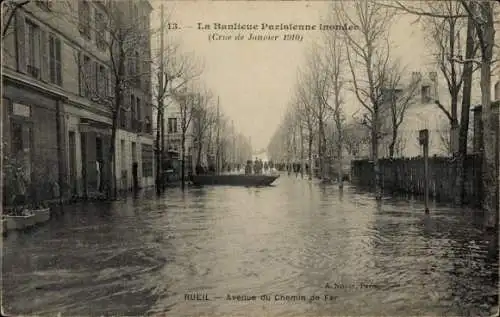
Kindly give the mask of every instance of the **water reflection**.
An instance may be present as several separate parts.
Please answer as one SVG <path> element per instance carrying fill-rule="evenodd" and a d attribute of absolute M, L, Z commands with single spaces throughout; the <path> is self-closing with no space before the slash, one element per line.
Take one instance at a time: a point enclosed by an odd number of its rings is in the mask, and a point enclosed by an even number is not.
<path fill-rule="evenodd" d="M 96 314 L 139 315 L 163 312 L 175 316 L 212 315 L 274 315 L 285 316 L 308 315 L 487 315 L 498 302 L 496 294 L 498 239 L 494 233 L 484 234 L 480 213 L 433 205 L 430 215 L 424 215 L 422 203 L 415 201 L 385 199 L 377 204 L 372 195 L 347 186 L 341 191 L 335 186 L 282 175 L 275 187 L 265 188 L 198 187 L 184 190 L 172 188 L 159 198 L 153 193 L 146 192 L 111 204 L 99 203 L 75 205 L 43 227 L 24 235 L 11 235 L 5 239 L 3 263 L 4 308 L 15 314 L 41 314 L 92 315 Z M 272 301 L 234 302 L 223 299 L 227 295 L 272 295 Z M 319 295 L 320 301 L 275 302 L 273 295 Z M 206 293 L 213 301 L 185 301 L 184 293 Z M 346 286 L 342 288 L 325 288 L 326 283 Z M 324 301 L 325 294 L 336 300 Z"/>

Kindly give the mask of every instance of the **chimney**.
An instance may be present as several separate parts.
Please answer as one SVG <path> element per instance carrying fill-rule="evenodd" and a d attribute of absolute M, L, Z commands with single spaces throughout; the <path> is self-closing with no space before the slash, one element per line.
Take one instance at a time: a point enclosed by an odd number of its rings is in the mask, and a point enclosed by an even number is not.
<path fill-rule="evenodd" d="M 419 81 L 421 78 L 421 73 L 419 72 L 414 71 L 413 73 L 412 71 L 412 81 L 415 82 Z"/>

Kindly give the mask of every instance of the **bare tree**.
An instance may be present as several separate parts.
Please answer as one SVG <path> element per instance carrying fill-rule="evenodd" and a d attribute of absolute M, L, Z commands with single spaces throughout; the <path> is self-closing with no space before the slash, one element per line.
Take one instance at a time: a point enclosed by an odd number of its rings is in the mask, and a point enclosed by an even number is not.
<path fill-rule="evenodd" d="M 400 127 L 404 120 L 407 111 L 415 102 L 417 97 L 420 93 L 420 87 L 421 79 L 419 75 L 413 75 L 410 80 L 404 82 L 403 78 L 405 71 L 400 65 L 399 62 L 394 62 L 388 72 L 387 84 L 384 93 L 384 102 L 387 107 L 389 122 L 390 135 L 389 152 L 389 157 L 394 158 L 396 144 L 398 141 L 398 132 Z"/>
<path fill-rule="evenodd" d="M 30 2 L 32 0 L 0 0 L 0 6 L 2 10 L 2 41 L 6 37 L 7 33 L 11 28 L 17 10 L 18 10 Z"/>
<path fill-rule="evenodd" d="M 456 1 L 439 1 L 441 2 L 424 3 L 425 9 L 430 15 L 421 16 L 427 39 L 433 51 L 435 62 L 446 82 L 450 99 L 450 106 L 444 106 L 436 94 L 435 103 L 440 110 L 446 115 L 450 122 L 451 133 L 450 133 L 452 148 L 450 153 L 456 153 L 458 150 L 458 134 L 459 130 L 458 111 L 458 106 L 461 90 L 464 83 L 464 75 L 466 75 L 462 64 L 457 59 L 463 59 L 463 47 L 464 43 L 461 41 L 466 25 L 465 11 L 460 3 Z M 400 2 L 395 2 L 401 9 L 411 10 Z"/>
<path fill-rule="evenodd" d="M 316 117 L 314 113 L 313 107 L 314 103 L 314 96 L 307 82 L 299 82 L 297 90 L 297 99 L 295 111 L 298 121 L 299 125 L 304 128 L 307 135 L 308 156 L 308 174 L 309 180 L 312 180 L 313 172 L 313 149 L 314 133 L 316 125 Z"/>
<path fill-rule="evenodd" d="M 174 97 L 179 103 L 180 117 L 181 139 L 181 188 L 184 189 L 185 187 L 185 172 L 186 164 L 185 166 L 186 150 L 186 141 L 193 116 L 193 109 L 198 105 L 200 98 L 198 93 L 188 92 L 184 89 L 183 91 L 176 93 Z"/>
<path fill-rule="evenodd" d="M 479 47 L 476 43 L 474 18 L 470 9 L 476 1 L 464 1 L 421 2 L 417 3 L 405 3 L 398 1 L 386 5 L 394 7 L 403 12 L 412 14 L 423 20 L 431 40 L 432 45 L 436 50 L 436 62 L 446 81 L 451 99 L 450 111 L 436 99 L 435 103 L 443 111 L 450 121 L 450 137 L 452 141 L 450 150 L 456 157 L 456 186 L 460 189 L 456 191 L 455 200 L 456 204 L 462 204 L 465 191 L 465 158 L 467 154 L 468 133 L 472 83 L 472 76 L 476 65 L 473 65 L 473 61 Z M 460 36 L 466 27 L 465 60 L 461 53 L 463 43 L 460 43 Z M 462 90 L 462 99 L 460 123 L 458 125 L 457 112 L 457 106 L 461 88 Z M 457 131 L 458 129 L 458 149 L 457 146 Z"/>
<path fill-rule="evenodd" d="M 163 187 L 161 180 L 162 176 L 162 163 L 165 153 L 165 135 L 164 130 L 165 124 L 164 119 L 165 111 L 169 104 L 166 100 L 171 101 L 171 96 L 184 87 L 187 83 L 200 75 L 203 68 L 201 64 L 197 62 L 193 54 L 187 54 L 181 51 L 179 43 L 169 34 L 168 29 L 165 25 L 168 18 L 164 18 L 163 8 L 162 4 L 160 15 L 161 26 L 159 30 L 159 38 L 160 46 L 158 51 L 153 56 L 153 66 L 152 73 L 157 85 L 153 85 L 153 99 L 156 110 L 156 150 L 155 154 L 157 167 L 156 172 L 156 178 L 157 190 Z"/>
<path fill-rule="evenodd" d="M 441 150 L 446 153 L 448 153 L 451 151 L 452 147 L 450 135 L 449 123 L 447 121 L 446 124 L 444 124 L 435 131 L 436 132 L 438 133 L 440 144 Z M 471 151 L 473 147 L 473 139 L 469 138 L 467 142 L 467 151 Z M 468 133 L 472 135 L 474 133 L 472 125 L 469 125 L 469 131 Z"/>
<path fill-rule="evenodd" d="M 498 165 L 496 161 L 496 155 L 498 140 L 496 140 L 495 126 L 498 125 L 498 115 L 494 115 L 493 105 L 491 101 L 491 72 L 493 61 L 493 48 L 495 44 L 494 11 L 494 3 L 486 1 L 470 1 L 462 0 L 461 2 L 469 15 L 473 20 L 480 51 L 480 61 L 472 61 L 480 64 L 480 77 L 482 112 L 483 136 L 483 185 L 484 196 L 483 197 L 483 207 L 489 216 L 488 223 L 489 226 L 498 227 L 499 202 L 498 195 Z"/>
<path fill-rule="evenodd" d="M 207 91 L 202 95 L 200 95 L 199 103 L 194 105 L 196 106 L 193 109 L 193 141 L 197 149 L 196 162 L 195 167 L 201 166 L 202 151 L 204 147 L 206 147 L 208 142 L 207 138 L 208 132 L 210 128 L 215 122 L 215 112 L 213 108 L 214 107 L 210 107 L 210 102 L 213 97 L 211 93 Z"/>
<path fill-rule="evenodd" d="M 366 122 L 371 132 L 372 157 L 375 177 L 375 189 L 377 201 L 381 199 L 382 193 L 378 156 L 379 139 L 381 138 L 379 126 L 380 122 L 380 113 L 383 93 L 387 80 L 387 75 L 390 65 L 389 43 L 387 31 L 394 16 L 394 11 L 376 3 L 363 1 L 348 2 L 349 10 L 340 2 L 335 4 L 341 7 L 336 8 L 337 18 L 341 24 L 356 25 L 360 28 L 355 33 L 345 29 L 343 33 L 347 46 L 347 58 L 353 81 L 355 95 L 367 113 Z M 354 11 L 353 15 L 347 11 Z"/>
<path fill-rule="evenodd" d="M 317 47 L 315 47 L 309 56 L 306 72 L 303 75 L 302 85 L 304 85 L 303 89 L 308 89 L 310 96 L 309 95 L 310 101 L 309 106 L 315 122 L 317 123 L 317 143 L 318 141 L 317 153 L 319 160 L 320 177 L 323 179 L 328 179 L 325 156 L 326 152 L 326 143 L 325 124 L 331 112 L 328 102 L 331 93 L 330 84 L 330 75 L 328 71 L 324 56 L 321 55 Z"/>
<path fill-rule="evenodd" d="M 85 56 L 81 51 L 75 51 L 74 56 L 79 69 L 80 94 L 95 102 L 106 106 L 111 115 L 111 137 L 107 160 L 111 165 L 110 174 L 106 179 L 106 190 L 109 198 L 116 197 L 117 190 L 116 181 L 116 164 L 115 155 L 117 130 L 119 125 L 119 120 L 125 120 L 127 113 L 137 114 L 132 102 L 126 101 L 126 97 L 133 94 L 133 89 L 137 88 L 146 91 L 150 86 L 151 64 L 151 54 L 148 43 L 151 32 L 149 26 L 144 24 L 148 19 L 140 14 L 132 14 L 127 6 L 117 2 L 111 2 L 104 11 L 104 15 L 97 20 L 95 27 L 86 21 L 82 20 L 79 15 L 75 16 L 66 13 L 78 13 L 89 9 L 89 2 L 82 1 L 80 2 L 64 2 L 67 7 L 65 18 L 69 21 L 77 24 L 81 33 L 86 36 L 95 32 L 97 45 L 107 56 L 108 60 L 102 63 L 107 66 L 101 68 L 98 63 Z M 89 46 L 88 51 L 93 50 Z"/>
<path fill-rule="evenodd" d="M 355 158 L 359 156 L 361 152 L 362 147 L 370 143 L 369 130 L 363 125 L 359 123 L 355 122 L 350 123 L 345 125 L 343 132 L 343 141 L 345 145 L 348 154 Z"/>
<path fill-rule="evenodd" d="M 326 70 L 330 83 L 330 95 L 333 95 L 333 101 L 325 100 L 325 102 L 332 113 L 335 126 L 336 144 L 335 156 L 338 163 L 338 177 L 339 187 L 343 188 L 343 177 L 342 172 L 343 168 L 342 163 L 343 159 L 344 135 L 344 130 L 345 118 L 343 109 L 344 101 L 342 95 L 345 81 L 343 77 L 344 70 L 343 66 L 345 61 L 345 52 L 342 46 L 342 42 L 337 32 L 334 32 L 327 34 L 326 41 Z"/>

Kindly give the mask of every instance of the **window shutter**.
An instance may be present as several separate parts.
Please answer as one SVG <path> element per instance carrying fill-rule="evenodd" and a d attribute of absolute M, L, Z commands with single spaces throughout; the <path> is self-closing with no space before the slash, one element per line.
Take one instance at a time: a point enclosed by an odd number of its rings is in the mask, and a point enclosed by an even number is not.
<path fill-rule="evenodd" d="M 40 30 L 40 49 L 41 61 L 40 65 L 41 71 L 41 80 L 45 82 L 48 82 L 49 76 L 49 60 L 48 47 L 49 37 L 46 31 L 42 30 Z M 52 35 L 50 38 L 51 42 L 53 41 Z M 54 56 L 50 56 L 51 59 Z"/>
<path fill-rule="evenodd" d="M 102 85 L 102 84 L 99 77 L 99 64 L 96 62 L 94 62 L 93 65 L 93 70 L 92 79 L 94 83 L 93 85 L 94 95 L 100 96 L 99 93 L 99 86 Z"/>
<path fill-rule="evenodd" d="M 61 58 L 62 50 L 62 44 L 60 39 L 56 38 L 54 43 L 55 49 L 55 59 L 56 61 L 55 66 L 56 78 L 56 82 L 58 85 L 62 85 L 62 73 L 63 71 Z"/>
<path fill-rule="evenodd" d="M 77 52 L 78 74 L 79 72 L 79 92 L 80 96 L 83 96 L 84 94 L 84 89 L 83 65 L 83 57 L 81 52 Z"/>
<path fill-rule="evenodd" d="M 113 86 L 111 70 L 110 69 L 106 69 L 107 90 L 106 92 L 109 97 L 113 96 Z"/>
<path fill-rule="evenodd" d="M 26 73 L 26 58 L 27 60 L 26 51 L 27 44 L 26 40 L 27 36 L 26 35 L 26 28 L 24 16 L 24 12 L 21 10 L 16 10 L 16 14 L 15 18 L 16 28 L 15 26 L 16 31 L 17 53 L 17 70 L 22 73 Z"/>

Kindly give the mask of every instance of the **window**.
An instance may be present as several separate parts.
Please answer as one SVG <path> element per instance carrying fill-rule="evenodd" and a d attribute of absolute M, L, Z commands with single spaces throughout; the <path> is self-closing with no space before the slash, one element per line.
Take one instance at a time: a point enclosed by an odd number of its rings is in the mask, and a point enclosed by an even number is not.
<path fill-rule="evenodd" d="M 60 86 L 62 85 L 62 76 L 61 53 L 61 40 L 53 35 L 51 34 L 49 38 L 49 72 L 50 82 L 56 84 Z"/>
<path fill-rule="evenodd" d="M 494 87 L 494 100 L 500 100 L 500 81 L 497 81 Z"/>
<path fill-rule="evenodd" d="M 168 133 L 177 133 L 177 118 L 168 118 Z"/>
<path fill-rule="evenodd" d="M 104 14 L 96 10 L 95 13 L 96 33 L 96 43 L 97 47 L 101 50 L 105 50 L 106 48 L 106 24 Z"/>
<path fill-rule="evenodd" d="M 133 13 L 133 17 L 135 21 L 139 21 L 139 12 L 137 4 L 134 4 L 133 8 L 134 12 Z"/>
<path fill-rule="evenodd" d="M 34 77 L 39 79 L 40 73 L 40 68 L 41 52 L 40 48 L 41 40 L 40 31 L 37 25 L 30 21 L 26 19 L 26 55 L 27 61 L 26 61 L 28 73 Z"/>
<path fill-rule="evenodd" d="M 149 89 L 150 68 L 150 63 L 149 65 L 148 61 L 143 61 L 142 64 L 142 73 L 144 74 L 143 87 L 145 91 L 148 91 Z"/>
<path fill-rule="evenodd" d="M 423 87 L 422 85 L 421 91 L 422 103 L 429 103 L 431 100 L 430 90 L 430 86 L 428 85 L 424 85 Z"/>
<path fill-rule="evenodd" d="M 153 147 L 150 145 L 146 144 L 142 144 L 141 148 L 142 148 L 141 158 L 142 162 L 142 176 L 145 177 L 152 177 L 153 175 Z"/>
<path fill-rule="evenodd" d="M 134 68 L 135 75 L 135 79 L 136 87 L 140 87 L 141 80 L 141 73 L 140 56 L 138 51 L 136 51 L 135 54 L 135 59 L 134 64 L 135 70 Z"/>
<path fill-rule="evenodd" d="M 41 8 L 47 11 L 50 11 L 52 7 L 52 0 L 38 0 L 34 2 Z"/>
<path fill-rule="evenodd" d="M 149 116 L 146 116 L 144 120 L 145 128 L 145 132 L 149 133 L 153 133 L 152 132 L 151 120 Z"/>
<path fill-rule="evenodd" d="M 134 66 L 135 60 L 135 58 L 133 57 L 129 57 L 128 59 L 127 57 L 128 63 L 128 75 L 133 78 L 135 70 L 135 64 Z"/>
<path fill-rule="evenodd" d="M 12 122 L 11 137 L 11 151 L 13 155 L 17 155 L 18 154 L 24 150 L 23 141 L 23 133 L 22 126 L 20 123 L 16 122 Z"/>
<path fill-rule="evenodd" d="M 31 155 L 32 134 L 32 129 L 30 125 L 23 123 L 19 121 L 13 120 L 11 124 L 11 154 L 24 166 L 25 170 L 25 175 L 28 176 L 31 174 L 31 167 L 32 159 Z"/>
<path fill-rule="evenodd" d="M 136 113 L 135 96 L 132 94 L 131 93 L 130 100 L 131 118 L 131 125 L 133 129 L 135 129 Z"/>
<path fill-rule="evenodd" d="M 139 98 L 139 97 L 136 98 L 136 102 L 137 112 L 136 110 L 138 120 L 142 120 L 142 116 L 141 101 Z"/>
<path fill-rule="evenodd" d="M 91 77 L 92 71 L 92 64 L 89 56 L 84 55 L 80 55 L 80 90 L 81 95 L 85 97 L 90 97 L 91 93 L 91 83 L 96 81 Z"/>
<path fill-rule="evenodd" d="M 87 38 L 90 39 L 90 30 L 91 10 L 90 5 L 88 1 L 84 0 L 78 2 L 79 27 L 79 32 Z"/>
<path fill-rule="evenodd" d="M 121 140 L 120 144 L 121 152 L 121 168 L 122 170 L 126 170 L 127 169 L 126 162 L 126 153 L 125 144 L 125 140 Z"/>
<path fill-rule="evenodd" d="M 140 66 L 140 59 L 139 52 L 136 51 L 135 54 L 135 71 L 137 75 L 140 75 L 140 70 L 141 72 L 140 68 L 141 64 Z"/>
<path fill-rule="evenodd" d="M 120 126 L 121 128 L 125 128 L 126 126 L 126 114 L 124 110 L 122 109 L 124 108 L 120 108 L 119 111 L 120 122 Z"/>
<path fill-rule="evenodd" d="M 98 95 L 102 97 L 106 97 L 109 91 L 109 86 L 108 75 L 106 67 L 102 65 L 98 65 L 97 74 L 97 82 L 96 91 Z"/>

